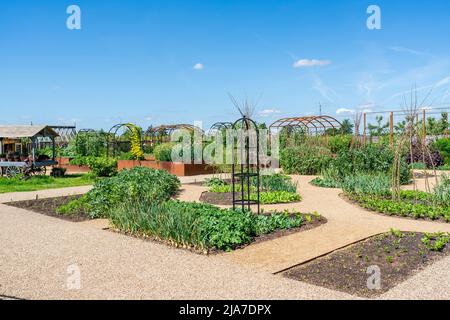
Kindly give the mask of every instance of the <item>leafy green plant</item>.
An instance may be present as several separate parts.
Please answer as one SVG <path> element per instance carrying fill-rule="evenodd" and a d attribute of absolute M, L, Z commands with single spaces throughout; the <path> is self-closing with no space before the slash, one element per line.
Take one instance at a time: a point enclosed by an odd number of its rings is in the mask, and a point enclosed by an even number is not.
<path fill-rule="evenodd" d="M 424 237 L 420 240 L 425 246 L 428 250 L 435 251 L 442 251 L 448 243 L 450 240 L 450 233 L 446 233 L 441 232 L 437 233 L 425 233 Z"/>
<path fill-rule="evenodd" d="M 168 161 L 168 162 L 172 161 L 172 149 L 174 145 L 173 143 L 163 143 L 159 145 L 157 145 L 154 149 L 154 155 L 156 160 L 161 161 Z"/>
<path fill-rule="evenodd" d="M 390 195 L 391 191 L 391 182 L 390 177 L 383 174 L 378 174 L 374 175 L 368 174 L 359 174 L 355 175 L 350 175 L 345 177 L 342 184 L 342 188 L 345 192 L 350 193 L 360 194 L 367 195 L 386 196 Z"/>
<path fill-rule="evenodd" d="M 203 250 L 215 249 L 228 251 L 244 244 L 250 243 L 254 237 L 275 231 L 277 229 L 287 229 L 302 226 L 302 216 L 292 216 L 285 212 L 280 214 L 276 213 L 269 216 L 257 216 L 247 211 L 242 212 L 238 210 L 222 209 L 208 204 L 190 203 L 171 200 L 163 203 L 158 203 L 142 199 L 136 202 L 127 201 L 113 210 L 111 214 L 111 223 L 122 232 L 138 235 L 150 236 L 170 243 L 175 246 Z"/>
<path fill-rule="evenodd" d="M 442 157 L 443 157 L 445 165 L 450 165 L 450 138 L 442 138 L 433 143 L 433 147 L 438 150 Z"/>
<path fill-rule="evenodd" d="M 270 204 L 287 203 L 299 201 L 301 200 L 301 196 L 299 194 L 290 192 L 282 191 L 270 191 L 268 192 L 261 192 L 260 195 L 260 203 L 263 204 Z M 257 195 L 253 193 L 249 196 L 251 200 L 256 201 L 257 199 Z"/>
<path fill-rule="evenodd" d="M 332 154 L 330 150 L 324 147 L 305 144 L 294 147 L 282 149 L 280 153 L 280 165 L 287 174 L 295 174 L 312 175 L 319 174 L 332 160 Z"/>
<path fill-rule="evenodd" d="M 135 167 L 129 170 L 123 170 L 115 176 L 110 178 L 106 178 L 98 181 L 91 190 L 80 199 L 73 201 L 82 201 L 85 207 L 87 212 L 91 218 L 104 217 L 108 217 L 111 210 L 126 201 L 143 201 L 148 200 L 156 203 L 166 201 L 177 192 L 180 186 L 180 182 L 176 176 L 170 174 L 163 170 L 158 170 L 142 167 Z"/>
<path fill-rule="evenodd" d="M 353 137 L 352 135 L 334 135 L 336 136 L 331 136 L 327 137 L 327 145 L 328 147 L 331 151 L 333 153 L 345 152 L 350 149 Z"/>
<path fill-rule="evenodd" d="M 117 160 L 112 158 L 106 157 L 92 157 L 88 158 L 87 163 L 93 174 L 98 177 L 109 177 L 113 176 L 118 173 L 117 172 Z"/>

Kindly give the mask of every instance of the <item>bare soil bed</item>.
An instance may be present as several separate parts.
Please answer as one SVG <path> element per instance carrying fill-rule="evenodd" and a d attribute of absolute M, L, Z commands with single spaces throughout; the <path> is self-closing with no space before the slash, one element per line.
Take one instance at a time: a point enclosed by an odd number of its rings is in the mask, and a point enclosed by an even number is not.
<path fill-rule="evenodd" d="M 28 210 L 53 217 L 59 218 L 65 220 L 76 222 L 86 221 L 90 219 L 85 213 L 81 211 L 74 214 L 68 215 L 64 215 L 57 212 L 57 209 L 61 206 L 73 200 L 78 199 L 82 196 L 80 195 L 76 195 L 72 196 L 68 196 L 60 197 L 48 198 L 33 200 L 20 201 L 5 203 L 5 204 L 10 206 Z"/>
<path fill-rule="evenodd" d="M 433 262 L 449 254 L 449 246 L 447 245 L 440 251 L 430 251 L 423 243 L 424 234 L 408 232 L 400 236 L 396 233 L 388 233 L 376 236 L 346 248 L 334 252 L 305 264 L 287 270 L 283 275 L 289 278 L 364 297 L 375 297 L 389 290 L 413 275 L 418 271 Z M 381 285 L 379 289 L 368 289 L 368 280 L 372 274 L 368 268 L 374 266 L 380 267 Z"/>

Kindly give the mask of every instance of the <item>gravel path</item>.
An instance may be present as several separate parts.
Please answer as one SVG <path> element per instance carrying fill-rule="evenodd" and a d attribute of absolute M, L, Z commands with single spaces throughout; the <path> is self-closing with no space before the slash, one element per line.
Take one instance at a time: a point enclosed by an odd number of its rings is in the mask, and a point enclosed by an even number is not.
<path fill-rule="evenodd" d="M 222 256 L 203 256 L 151 242 L 137 239 L 34 213 L 0 204 L 0 295 L 31 299 L 332 299 L 353 298 L 349 295 L 287 279 L 280 276 L 243 269 Z M 68 289 L 67 282 L 72 279 L 68 272 L 79 268 L 81 276 L 80 290 Z"/>
<path fill-rule="evenodd" d="M 450 224 L 411 220 L 383 216 L 365 211 L 338 197 L 339 190 L 317 188 L 308 183 L 313 177 L 294 177 L 299 183 L 299 188 L 304 200 L 299 204 L 278 205 L 278 209 L 285 208 L 307 211 L 317 211 L 328 219 L 328 223 L 315 229 L 250 246 L 232 253 L 207 257 L 163 245 L 101 230 L 106 221 L 95 221 L 88 223 L 73 223 L 0 204 L 0 296 L 42 299 L 257 299 L 342 299 L 355 298 L 346 294 L 288 279 L 272 274 L 335 249 L 378 233 L 387 231 L 392 227 L 406 231 L 450 231 Z M 383 299 L 450 299 L 450 257 L 437 262 L 380 297 Z M 78 187 L 55 190 L 0 195 L 0 202 L 48 197 L 84 193 L 90 187 Z M 193 185 L 183 185 L 180 199 L 195 201 L 205 188 Z M 68 289 L 67 282 L 71 279 L 69 270 L 79 269 L 81 276 L 81 289 Z M 267 210 L 275 207 L 265 206 Z"/>
<path fill-rule="evenodd" d="M 302 176 L 294 176 L 294 180 L 298 182 L 299 193 L 304 197 L 301 203 L 262 206 L 267 210 L 286 209 L 308 212 L 316 211 L 328 219 L 327 223 L 316 228 L 304 232 L 296 233 L 270 241 L 258 243 L 247 247 L 242 250 L 234 251 L 226 255 L 234 262 L 247 267 L 272 273 L 276 273 L 351 244 L 378 234 L 386 232 L 393 228 L 403 231 L 432 232 L 442 231 L 450 233 L 450 223 L 433 222 L 386 216 L 368 211 L 350 203 L 340 197 L 341 190 L 315 187 L 309 183 L 314 177 Z M 201 191 L 198 187 L 190 192 L 197 193 Z"/>

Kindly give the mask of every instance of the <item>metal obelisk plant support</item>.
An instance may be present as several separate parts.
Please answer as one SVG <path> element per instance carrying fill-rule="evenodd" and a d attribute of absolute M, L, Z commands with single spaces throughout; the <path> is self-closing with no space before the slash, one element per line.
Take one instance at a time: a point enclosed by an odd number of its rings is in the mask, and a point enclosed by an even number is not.
<path fill-rule="evenodd" d="M 237 137 L 238 143 L 233 145 L 232 162 L 232 183 L 233 205 L 233 209 L 239 207 L 243 210 L 251 210 L 251 205 L 256 205 L 258 215 L 260 212 L 260 171 L 259 148 L 259 133 L 257 123 L 244 115 L 241 119 L 237 120 L 233 125 L 233 132 L 238 132 Z M 238 184 L 240 187 L 240 197 L 236 199 L 236 191 Z M 253 137 L 257 141 L 251 141 L 251 133 L 256 133 Z M 256 157 L 250 157 L 252 151 L 256 151 Z M 252 181 L 256 181 L 256 189 L 253 184 Z M 251 196 L 256 193 L 256 197 Z"/>

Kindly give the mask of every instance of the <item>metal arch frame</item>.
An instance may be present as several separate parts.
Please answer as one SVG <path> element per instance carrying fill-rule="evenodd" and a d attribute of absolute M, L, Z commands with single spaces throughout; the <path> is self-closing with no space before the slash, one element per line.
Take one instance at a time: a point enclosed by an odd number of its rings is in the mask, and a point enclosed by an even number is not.
<path fill-rule="evenodd" d="M 233 127 L 233 123 L 229 122 L 215 122 L 210 128 L 210 130 L 217 130 L 228 129 L 232 129 Z"/>
<path fill-rule="evenodd" d="M 310 136 L 310 130 L 314 129 L 316 136 L 323 130 L 323 134 L 326 135 L 326 131 L 329 129 L 339 129 L 342 125 L 338 120 L 330 116 L 307 116 L 303 117 L 297 117 L 283 118 L 275 121 L 269 126 L 269 130 L 281 128 L 286 127 L 302 127 L 306 129 L 306 133 Z"/>
<path fill-rule="evenodd" d="M 162 125 L 155 127 L 150 127 L 145 131 L 144 136 L 144 140 L 147 141 L 147 137 L 150 143 L 157 142 L 161 143 L 162 141 L 162 137 L 171 135 L 174 131 L 181 129 L 185 129 L 190 130 L 197 131 L 203 134 L 204 133 L 203 129 L 200 128 L 196 126 L 188 124 L 173 124 L 171 125 Z M 153 141 L 154 139 L 160 141 Z"/>
<path fill-rule="evenodd" d="M 245 124 L 245 130 L 248 131 L 253 126 L 256 132 L 256 173 L 250 171 L 251 167 L 250 160 L 250 153 L 249 136 L 245 135 L 245 141 L 244 146 L 240 146 L 242 155 L 242 148 L 245 148 L 246 154 L 246 161 L 245 165 L 241 161 L 239 174 L 236 172 L 235 153 L 234 140 L 233 138 L 232 159 L 232 187 L 233 209 L 235 211 L 237 203 L 241 205 L 241 209 L 244 211 L 246 207 L 251 211 L 251 205 L 257 205 L 257 214 L 260 214 L 260 170 L 259 147 L 259 130 L 256 122 L 248 117 L 244 116 L 232 124 L 232 129 L 234 130 L 238 129 L 243 130 Z M 251 177 L 256 177 L 257 181 L 257 201 L 251 201 L 251 186 L 250 181 Z M 236 178 L 239 177 L 241 188 L 241 198 L 236 201 Z M 247 182 L 247 194 L 245 199 L 244 183 Z M 240 128 L 237 126 L 241 124 Z"/>
<path fill-rule="evenodd" d="M 122 124 L 117 124 L 110 128 L 110 129 L 107 134 L 107 147 L 106 154 L 108 158 L 110 155 L 110 145 L 112 144 L 113 146 L 113 154 L 114 158 L 116 156 L 116 152 L 115 147 L 117 141 L 116 138 L 117 132 L 124 127 L 127 128 L 131 133 L 134 128 L 138 128 L 137 126 L 131 123 L 120 123 Z M 140 142 L 141 148 L 142 146 L 142 130 L 141 131 L 140 129 L 141 133 L 139 136 Z M 110 139 L 112 138 L 112 143 L 111 143 Z"/>

